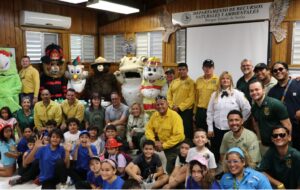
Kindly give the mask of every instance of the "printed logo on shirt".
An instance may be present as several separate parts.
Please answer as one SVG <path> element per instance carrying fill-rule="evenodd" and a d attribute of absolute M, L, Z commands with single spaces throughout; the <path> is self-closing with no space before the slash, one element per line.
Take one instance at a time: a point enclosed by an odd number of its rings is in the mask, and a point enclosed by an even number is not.
<path fill-rule="evenodd" d="M 290 158 L 286 160 L 286 166 L 289 168 L 291 168 L 292 164 L 292 160 Z"/>
<path fill-rule="evenodd" d="M 267 116 L 271 115 L 270 114 L 270 108 L 268 107 L 264 107 L 264 114 Z"/>

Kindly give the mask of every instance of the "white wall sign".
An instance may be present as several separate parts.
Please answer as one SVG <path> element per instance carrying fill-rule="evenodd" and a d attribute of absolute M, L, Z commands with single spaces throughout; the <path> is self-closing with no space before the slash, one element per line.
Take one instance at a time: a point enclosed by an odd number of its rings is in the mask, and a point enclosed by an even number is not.
<path fill-rule="evenodd" d="M 258 4 L 252 4 L 236 6 L 228 7 L 213 9 L 200 10 L 187 12 L 176 13 L 172 14 L 172 20 L 173 24 L 178 24 L 182 26 L 188 26 L 199 25 L 219 23 L 234 22 L 257 20 L 269 19 L 269 11 L 271 3 L 260 3 Z"/>

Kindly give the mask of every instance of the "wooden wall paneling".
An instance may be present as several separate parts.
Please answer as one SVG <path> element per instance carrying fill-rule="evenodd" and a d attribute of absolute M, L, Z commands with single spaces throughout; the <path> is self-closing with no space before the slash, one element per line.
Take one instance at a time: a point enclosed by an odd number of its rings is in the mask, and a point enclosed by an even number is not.
<path fill-rule="evenodd" d="M 288 43 L 290 34 L 287 34 L 287 38 L 285 39 L 281 42 L 280 43 L 276 42 L 275 38 L 274 37 L 272 33 L 272 63 L 276 61 L 287 61 L 287 57 L 290 55 L 287 55 L 287 53 L 289 42 Z M 289 22 L 283 22 L 281 26 L 285 29 L 288 30 L 289 26 Z"/>
<path fill-rule="evenodd" d="M 290 4 L 287 16 L 286 16 L 285 20 L 290 21 L 300 20 L 300 0 L 290 0 Z"/>
<path fill-rule="evenodd" d="M 95 12 L 91 12 L 86 10 L 82 12 L 82 33 L 95 35 L 95 34 L 99 33 L 97 32 L 98 28 L 98 21 L 97 14 Z"/>

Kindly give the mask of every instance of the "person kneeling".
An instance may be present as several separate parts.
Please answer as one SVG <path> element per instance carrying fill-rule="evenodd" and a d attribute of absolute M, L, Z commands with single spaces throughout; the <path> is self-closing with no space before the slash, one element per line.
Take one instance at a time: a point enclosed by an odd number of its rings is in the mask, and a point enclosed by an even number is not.
<path fill-rule="evenodd" d="M 155 148 L 155 144 L 154 142 L 150 140 L 146 140 L 143 144 L 143 152 L 126 167 L 125 170 L 130 177 L 138 181 L 138 182 L 142 182 L 147 186 L 147 190 L 149 188 L 155 189 L 153 188 L 160 188 L 168 182 L 168 175 L 164 173 L 164 172 L 161 161 L 160 162 L 159 156 L 154 153 Z"/>

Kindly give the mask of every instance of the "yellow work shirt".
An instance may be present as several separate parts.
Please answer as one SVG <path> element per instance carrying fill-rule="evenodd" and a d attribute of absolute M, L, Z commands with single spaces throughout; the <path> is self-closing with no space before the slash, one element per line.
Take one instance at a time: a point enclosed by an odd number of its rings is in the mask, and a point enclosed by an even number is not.
<path fill-rule="evenodd" d="M 40 76 L 38 71 L 31 65 L 30 64 L 27 68 L 23 69 L 20 70 L 19 74 L 22 84 L 22 93 L 34 93 L 34 97 L 38 97 L 40 85 Z"/>
<path fill-rule="evenodd" d="M 164 149 L 168 149 L 173 147 L 184 140 L 185 138 L 183 124 L 183 122 L 181 118 L 178 113 L 170 109 L 168 109 L 166 115 L 162 116 L 161 116 L 158 111 L 154 112 L 146 126 L 145 133 L 145 135 L 147 139 L 155 141 L 155 137 L 157 136 L 160 142 L 161 140 L 163 148 Z"/>
<path fill-rule="evenodd" d="M 198 107 L 207 109 L 212 93 L 217 90 L 218 86 L 218 80 L 219 80 L 218 76 L 214 75 L 213 76 L 213 77 L 207 80 L 204 77 L 204 76 L 199 77 L 196 81 L 195 88 L 195 104 L 194 113 L 196 113 L 197 106 Z"/>
<path fill-rule="evenodd" d="M 64 100 L 61 104 L 62 114 L 63 114 L 62 123 L 65 123 L 66 120 L 72 117 L 76 118 L 81 122 L 83 121 L 84 115 L 84 105 L 76 99 L 74 103 L 75 104 L 69 105 L 68 100 Z"/>
<path fill-rule="evenodd" d="M 183 80 L 182 80 L 179 78 L 176 79 L 172 81 L 169 87 L 167 95 L 167 99 L 169 104 L 170 109 L 171 108 L 175 105 L 182 111 L 184 111 L 188 109 L 192 109 L 194 104 L 195 98 L 195 84 L 193 80 L 189 77 L 187 79 Z"/>
<path fill-rule="evenodd" d="M 62 113 L 61 108 L 59 104 L 51 100 L 48 106 L 46 107 L 43 103 L 42 101 L 36 103 L 34 107 L 34 120 L 35 126 L 38 130 L 42 127 L 45 127 L 45 123 L 49 120 L 54 120 L 57 122 L 57 126 L 60 126 L 62 119 Z"/>

